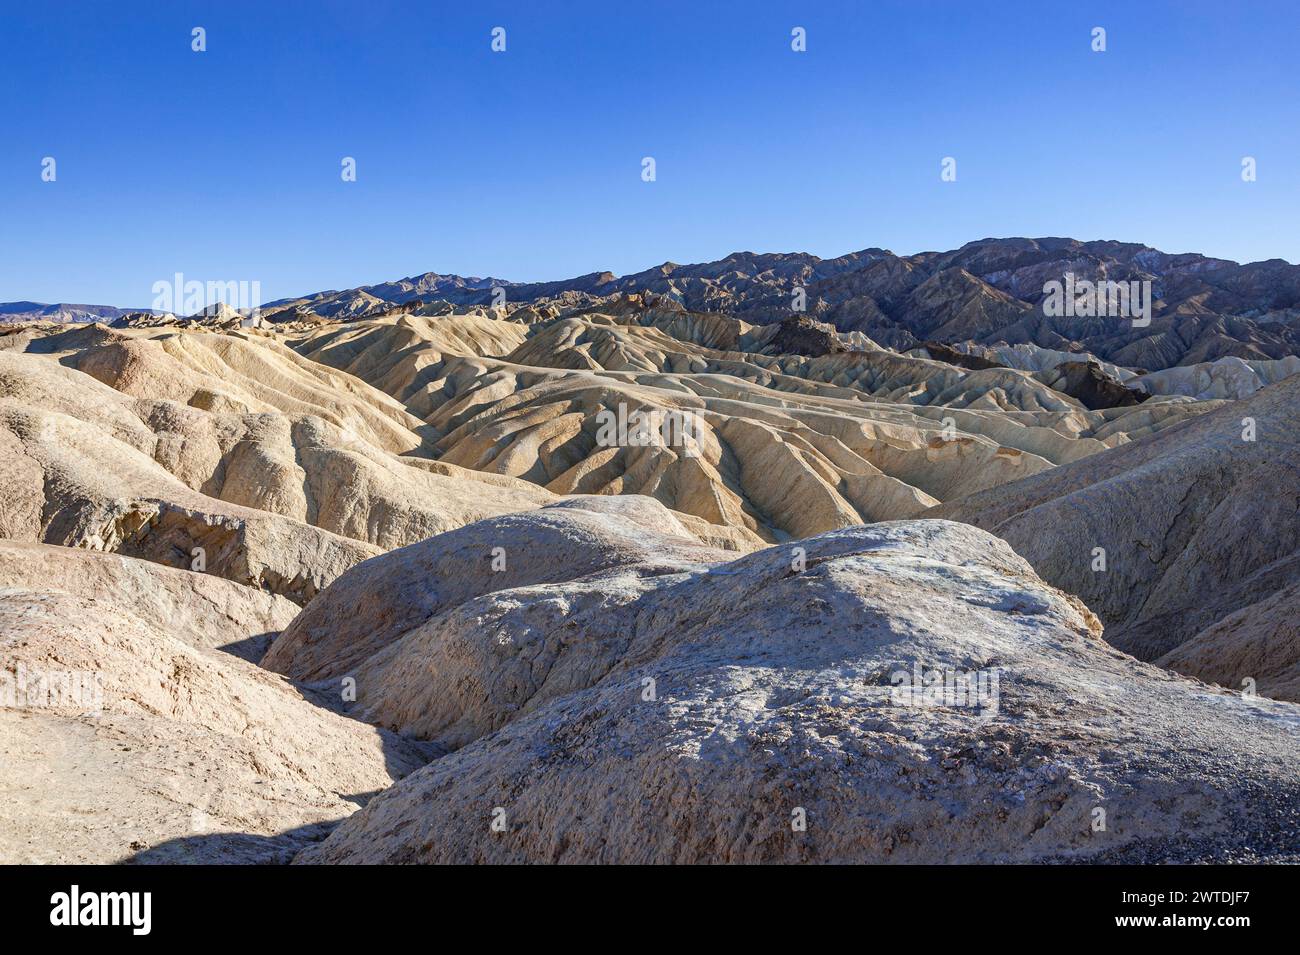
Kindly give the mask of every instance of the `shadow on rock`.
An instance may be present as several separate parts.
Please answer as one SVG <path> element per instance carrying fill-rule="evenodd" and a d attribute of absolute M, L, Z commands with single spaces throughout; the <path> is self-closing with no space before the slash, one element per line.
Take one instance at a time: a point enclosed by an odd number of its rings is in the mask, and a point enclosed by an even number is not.
<path fill-rule="evenodd" d="M 274 835 L 228 832 L 197 834 L 168 840 L 155 846 L 141 847 L 132 855 L 116 861 L 120 865 L 232 864 L 287 865 L 301 849 L 324 839 L 342 819 L 296 827 Z M 354 797 L 344 797 L 363 805 L 372 794 L 360 794 Z"/>

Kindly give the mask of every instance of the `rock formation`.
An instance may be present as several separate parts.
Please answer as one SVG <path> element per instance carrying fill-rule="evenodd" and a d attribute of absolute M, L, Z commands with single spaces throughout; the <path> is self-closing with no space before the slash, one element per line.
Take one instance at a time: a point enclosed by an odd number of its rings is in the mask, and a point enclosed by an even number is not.
<path fill-rule="evenodd" d="M 911 517 L 932 504 L 1101 450 L 1199 413 L 1205 408 L 1176 400 L 1092 413 L 1077 400 L 1018 371 L 998 368 L 978 372 L 882 350 L 845 350 L 816 357 L 765 354 L 778 328 L 753 326 L 718 316 L 641 309 L 614 316 L 594 312 L 530 326 L 461 316 L 366 321 L 294 334 L 287 341 L 300 355 L 347 372 L 400 400 L 409 413 L 424 420 L 438 460 L 475 471 L 523 479 L 557 494 L 636 493 L 653 496 L 672 509 L 709 523 L 712 542 L 743 548 L 868 521 Z M 620 418 L 620 405 L 627 412 L 687 417 L 698 431 L 694 456 L 674 446 L 609 446 L 599 441 L 601 415 Z"/>
<path fill-rule="evenodd" d="M 542 585 L 529 570 L 489 591 L 450 579 L 451 591 L 420 592 L 428 569 L 467 560 L 459 534 L 475 531 L 477 552 L 494 534 L 471 527 L 379 559 L 411 566 L 366 574 L 359 567 L 333 585 L 344 601 L 392 602 L 395 621 L 362 662 L 333 657 L 367 689 L 367 718 L 434 742 L 448 753 L 393 786 L 296 859 L 308 863 L 519 862 L 980 862 L 1259 859 L 1291 854 L 1297 780 L 1292 759 L 1300 718 L 1288 704 L 1243 699 L 1133 660 L 1102 641 L 1098 622 L 1080 602 L 1042 583 L 1006 544 L 970 526 L 937 521 L 895 522 L 843 530 L 725 562 L 681 552 L 680 538 L 642 538 L 674 555 L 668 564 L 627 563 L 592 572 L 587 549 L 548 548 L 555 526 L 523 514 L 512 531 L 517 549 L 555 554 Z M 294 627 L 273 647 L 272 656 L 319 666 L 322 650 Z M 937 672 L 954 689 L 926 697 L 921 686 Z M 396 573 L 413 583 L 370 593 Z M 1199 746 L 1169 745 L 1194 726 Z M 1099 807 L 1106 814 L 1104 832 L 1092 825 Z"/>
<path fill-rule="evenodd" d="M 1212 362 L 1193 364 L 1142 375 L 1133 379 L 1132 385 L 1154 395 L 1182 395 L 1199 399 L 1240 399 L 1249 397 L 1261 388 L 1300 373 L 1300 357 L 1293 355 L 1273 361 L 1248 361 L 1234 357 L 1225 357 Z"/>
<path fill-rule="evenodd" d="M 1160 434 L 934 509 L 930 515 L 970 522 L 1002 537 L 1050 583 L 1082 598 L 1102 619 L 1110 643 L 1143 659 L 1187 666 L 1187 672 L 1239 689 L 1245 679 L 1255 680 L 1261 693 L 1294 699 L 1294 676 L 1300 645 L 1272 628 L 1300 578 L 1300 501 L 1295 480 L 1300 471 L 1300 377 L 1293 377 Z"/>
<path fill-rule="evenodd" d="M 1128 388 L 1118 380 L 1104 372 L 1099 363 L 1092 361 L 1063 362 L 1036 376 L 1054 389 L 1078 399 L 1085 407 L 1093 410 L 1136 405 L 1146 400 L 1150 396 L 1144 391 Z"/>
<path fill-rule="evenodd" d="M 294 604 L 209 575 L 174 570 L 115 555 L 0 541 L 0 648 L 0 863 L 281 862 L 428 757 L 419 744 L 339 715 L 252 663 L 249 658 L 294 616 Z"/>

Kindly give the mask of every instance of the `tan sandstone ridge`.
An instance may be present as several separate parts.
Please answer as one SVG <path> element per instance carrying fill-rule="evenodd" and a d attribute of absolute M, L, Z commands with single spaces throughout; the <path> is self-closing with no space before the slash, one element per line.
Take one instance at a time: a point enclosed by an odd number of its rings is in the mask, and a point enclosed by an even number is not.
<path fill-rule="evenodd" d="M 21 329 L 0 339 L 0 399 L 8 409 L 18 500 L 2 531 L 9 537 L 114 550 L 183 567 L 196 546 L 217 554 L 215 573 L 304 600 L 358 559 L 496 514 L 528 510 L 570 494 L 644 494 L 660 500 L 702 542 L 738 551 L 867 521 L 912 517 L 939 503 L 1101 451 L 1201 413 L 1210 403 L 1170 399 L 1094 412 L 1017 369 L 971 370 L 869 347 L 809 355 L 768 353 L 785 330 L 718 316 L 644 307 L 633 300 L 617 302 L 612 314 L 588 312 L 525 324 L 480 314 L 433 316 L 409 314 L 287 331 L 184 327 Z M 612 444 L 599 438 L 603 412 L 621 421 L 638 412 L 676 416 L 691 427 L 690 443 Z"/>
<path fill-rule="evenodd" d="M 423 423 L 405 412 L 395 400 L 355 378 L 302 358 L 267 335 L 146 329 L 122 332 L 95 327 L 54 334 L 17 334 L 0 339 L 0 439 L 11 451 L 0 466 L 11 493 L 0 507 L 0 534 L 6 537 L 117 551 L 176 566 L 190 566 L 194 547 L 205 548 L 209 571 L 304 601 L 358 560 L 494 514 L 525 510 L 556 499 L 555 494 L 526 481 L 434 460 Z M 734 529 L 684 515 L 694 533 L 746 550 L 756 544 Z"/>
<path fill-rule="evenodd" d="M 1300 646 L 1283 620 L 1300 579 L 1300 433 L 1296 411 L 1300 404 L 1300 377 L 1291 377 L 1234 403 L 1149 438 L 936 509 L 927 515 L 970 522 L 1002 537 L 1049 582 L 1081 597 L 1105 622 L 1107 640 L 1127 652 L 1238 690 L 1250 679 L 1261 694 L 1295 700 L 1300 668 Z M 1094 570 L 1097 547 L 1105 550 L 1106 570 Z"/>
<path fill-rule="evenodd" d="M 1196 860 L 1282 858 L 1294 852 L 1294 746 L 1300 718 L 1289 704 L 1244 699 L 1133 660 L 1102 641 L 1098 622 L 1079 601 L 1043 583 L 1005 543 L 969 525 L 935 521 L 892 522 L 825 533 L 728 561 L 679 534 L 661 536 L 641 527 L 639 547 L 628 540 L 624 508 L 648 506 L 620 497 L 595 514 L 576 504 L 483 522 L 386 555 L 343 574 L 274 644 L 266 661 L 283 671 L 358 680 L 358 715 L 429 741 L 445 753 L 372 800 L 296 861 L 310 863 L 521 862 L 939 862 Z M 956 698 L 913 706 L 897 694 L 898 673 L 918 667 L 986 674 L 981 707 Z M 482 550 L 508 530 L 514 553 L 533 556 L 509 575 L 483 572 Z M 361 632 L 337 616 L 340 607 L 387 607 L 380 630 Z M 1105 810 L 1105 830 L 1094 829 L 1097 808 Z"/>
<path fill-rule="evenodd" d="M 285 337 L 300 355 L 363 379 L 393 397 L 426 425 L 425 434 L 441 462 L 530 482 L 557 494 L 644 494 L 729 532 L 733 539 L 701 537 L 740 550 L 869 521 L 912 517 L 939 502 L 1035 473 L 1152 432 L 1207 410 L 1204 404 L 1174 399 L 1094 412 L 1017 369 L 970 370 L 882 350 L 837 352 L 817 357 L 763 352 L 778 330 L 715 316 L 626 306 L 615 314 L 585 313 L 525 325 L 481 316 L 399 316 L 316 328 Z M 599 415 L 621 409 L 689 416 L 699 430 L 696 456 L 672 446 L 612 447 L 599 443 Z"/>
<path fill-rule="evenodd" d="M 298 609 L 289 601 L 208 575 L 175 570 L 115 555 L 4 540 L 0 548 L 0 692 L 9 694 L 0 707 L 0 863 L 227 862 L 283 862 L 367 798 L 425 761 L 420 745 L 333 713 L 249 661 Z M 95 674 L 95 685 L 78 674 Z"/>

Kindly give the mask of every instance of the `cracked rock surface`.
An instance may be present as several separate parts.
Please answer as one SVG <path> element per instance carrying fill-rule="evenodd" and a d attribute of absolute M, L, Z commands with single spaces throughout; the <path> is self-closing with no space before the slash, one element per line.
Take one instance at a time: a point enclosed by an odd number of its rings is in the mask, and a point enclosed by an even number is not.
<path fill-rule="evenodd" d="M 1081 602 L 1044 583 L 1005 543 L 974 527 L 943 521 L 904 521 L 838 530 L 722 563 L 706 552 L 694 563 L 675 553 L 675 567 L 629 563 L 596 570 L 580 560 L 566 577 L 558 555 L 546 580 L 509 579 L 426 604 L 354 666 L 368 719 L 434 743 L 444 754 L 396 784 L 295 859 L 302 863 L 518 862 L 977 862 L 1282 859 L 1296 856 L 1299 784 L 1294 761 L 1300 717 L 1288 704 L 1245 699 L 1137 661 L 1103 642 L 1098 621 Z M 934 674 L 975 674 L 974 693 L 908 697 L 898 674 Z M 443 535 L 419 553 L 387 555 L 428 565 L 455 535 Z M 332 587 L 359 599 L 364 564 Z M 271 653 L 292 654 L 292 630 Z M 516 546 L 527 547 L 529 529 L 515 526 Z M 417 584 L 402 599 L 419 602 Z"/>

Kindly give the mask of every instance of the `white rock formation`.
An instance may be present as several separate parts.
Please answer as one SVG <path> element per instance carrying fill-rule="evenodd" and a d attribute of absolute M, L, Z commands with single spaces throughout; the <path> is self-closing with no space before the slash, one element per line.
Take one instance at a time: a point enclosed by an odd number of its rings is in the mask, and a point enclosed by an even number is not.
<path fill-rule="evenodd" d="M 1045 348 L 1032 344 L 1023 343 L 1014 345 L 999 345 L 971 350 L 1009 367 L 1029 371 L 1047 371 L 1067 362 L 1096 362 L 1104 373 L 1124 383 L 1135 377 L 1135 373 L 1128 369 L 1102 360 L 1087 352 L 1070 352 Z"/>
<path fill-rule="evenodd" d="M 410 630 L 439 613 L 495 590 L 555 582 L 633 565 L 649 573 L 660 573 L 703 562 L 726 560 L 727 554 L 699 545 L 669 511 L 654 500 L 636 496 L 575 498 L 531 513 L 489 519 L 376 557 L 352 569 L 296 618 L 262 661 L 262 666 L 301 681 L 335 680 L 356 674 L 356 667 Z M 377 705 L 376 690 L 363 681 L 358 686 L 358 702 Z"/>
<path fill-rule="evenodd" d="M 938 521 L 899 522 L 847 529 L 769 549 L 726 563 L 689 564 L 680 537 L 642 539 L 672 556 L 658 566 L 634 562 L 592 573 L 591 548 L 575 542 L 589 515 L 570 509 L 575 543 L 551 550 L 557 529 L 545 512 L 511 518 L 514 547 L 550 557 L 549 583 L 532 583 L 528 571 L 485 592 L 485 574 L 464 586 L 448 569 L 467 559 L 461 542 L 473 526 L 385 557 L 388 573 L 367 575 L 365 565 L 344 576 L 303 615 L 316 621 L 310 635 L 295 624 L 270 652 L 312 669 L 328 658 L 355 669 L 368 716 L 451 750 L 380 795 L 296 860 L 309 863 L 516 862 L 983 862 L 1063 860 L 1156 860 L 1284 857 L 1296 850 L 1294 747 L 1300 716 L 1290 704 L 1245 700 L 1128 658 L 1103 642 L 1097 620 L 1076 600 L 1046 585 L 1004 543 L 970 526 Z M 411 564 L 402 587 L 375 596 L 391 601 L 391 625 L 353 661 L 347 636 L 331 640 L 324 605 L 336 591 L 351 604 L 396 573 L 398 561 Z M 897 674 L 974 674 L 970 695 L 908 696 Z M 623 532 L 607 517 L 612 541 Z"/>
<path fill-rule="evenodd" d="M 1270 384 L 1274 384 L 1300 372 L 1300 357 L 1292 356 L 1275 360 L 1258 360 L 1250 361 L 1230 356 L 1214 361 L 1170 368 L 1139 376 L 1130 383 L 1154 395 L 1180 395 L 1200 399 L 1244 399 Z"/>

